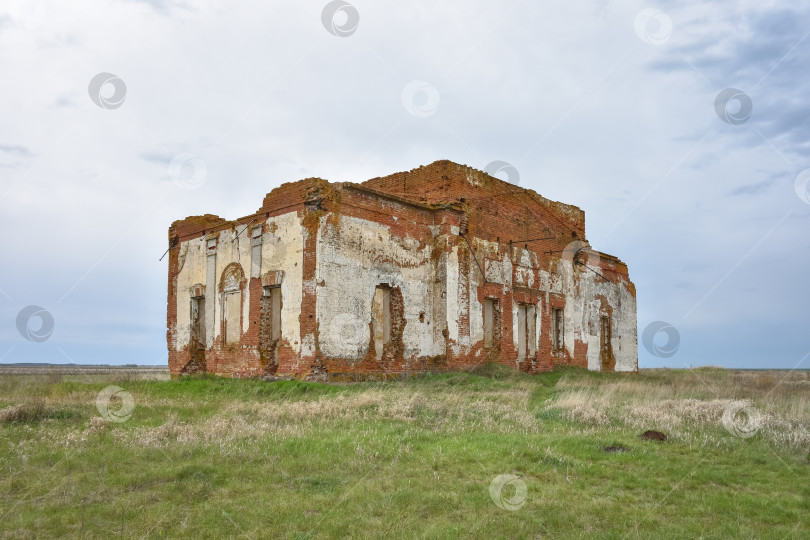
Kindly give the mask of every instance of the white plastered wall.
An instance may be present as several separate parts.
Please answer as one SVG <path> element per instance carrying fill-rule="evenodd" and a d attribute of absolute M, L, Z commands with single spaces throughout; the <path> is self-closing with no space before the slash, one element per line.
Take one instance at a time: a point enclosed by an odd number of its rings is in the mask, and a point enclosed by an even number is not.
<path fill-rule="evenodd" d="M 565 295 L 564 326 L 565 349 L 573 357 L 575 340 L 588 343 L 588 370 L 601 371 L 600 342 L 600 316 L 604 314 L 601 310 L 601 303 L 598 297 L 603 297 L 611 308 L 611 344 L 614 357 L 616 371 L 633 371 L 637 370 L 636 302 L 626 282 L 617 280 L 607 281 L 587 269 L 575 269 L 570 261 L 561 261 L 558 266 L 558 272 L 563 285 L 562 290 Z"/>
<path fill-rule="evenodd" d="M 372 314 L 372 299 L 377 286 L 384 283 L 399 288 L 402 293 L 406 323 L 403 335 L 404 358 L 444 354 L 444 344 L 435 344 L 433 328 L 437 323 L 433 318 L 434 309 L 432 303 L 435 273 L 430 256 L 432 248 L 411 237 L 401 237 L 391 234 L 389 227 L 379 223 L 350 216 L 340 216 L 337 227 L 331 223 L 327 214 L 321 218 L 318 235 L 316 284 L 317 290 L 316 310 L 319 328 L 319 345 L 321 353 L 326 357 L 350 359 L 360 359 L 367 354 L 369 346 L 369 326 Z M 424 320 L 419 322 L 422 311 Z"/>
<path fill-rule="evenodd" d="M 201 237 L 180 244 L 178 262 L 179 272 L 177 276 L 177 285 L 176 326 L 174 333 L 174 350 L 179 351 L 188 346 L 190 339 L 190 319 L 191 287 L 198 284 L 205 285 L 206 281 L 206 263 L 207 265 L 205 238 Z"/>
<path fill-rule="evenodd" d="M 269 229 L 275 229 L 273 233 L 267 232 L 262 235 L 262 274 L 270 271 L 281 270 L 285 273 L 282 285 L 282 339 L 287 340 L 295 351 L 300 353 L 300 330 L 299 317 L 301 310 L 304 230 L 295 211 L 266 219 Z M 180 271 L 177 276 L 177 325 L 175 331 L 174 350 L 181 350 L 188 345 L 190 337 L 190 288 L 196 284 L 206 285 L 207 250 L 205 236 L 180 243 Z M 235 229 L 220 230 L 216 252 L 215 290 L 207 286 L 205 292 L 206 303 L 215 301 L 212 333 L 208 335 L 209 342 L 221 335 L 222 299 L 218 289 L 223 272 L 228 265 L 235 262 L 241 265 L 245 278 L 249 278 L 251 263 L 250 230 L 243 232 L 245 225 L 240 225 Z M 243 290 L 242 331 L 246 333 L 250 324 L 249 316 L 250 300 L 248 289 Z M 255 220 L 251 228 L 261 223 Z M 211 321 L 206 321 L 210 328 Z"/>

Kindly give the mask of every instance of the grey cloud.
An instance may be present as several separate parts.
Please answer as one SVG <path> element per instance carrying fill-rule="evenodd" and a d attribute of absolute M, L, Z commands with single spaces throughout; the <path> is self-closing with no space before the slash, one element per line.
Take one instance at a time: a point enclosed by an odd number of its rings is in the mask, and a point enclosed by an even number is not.
<path fill-rule="evenodd" d="M 139 158 L 147 162 L 168 165 L 176 153 L 163 152 L 151 151 L 146 151 L 138 154 Z"/>
<path fill-rule="evenodd" d="M 27 148 L 21 145 L 8 144 L 4 144 L 0 143 L 0 152 L 4 152 L 9 154 L 13 154 L 19 156 L 31 156 L 32 152 Z"/>
<path fill-rule="evenodd" d="M 71 98 L 65 95 L 58 97 L 56 101 L 54 102 L 53 106 L 57 108 L 64 108 L 71 107 L 75 105 Z"/>
<path fill-rule="evenodd" d="M 755 126 L 761 133 L 754 130 L 744 131 L 735 126 L 738 143 L 749 148 L 761 145 L 763 135 L 782 152 L 788 154 L 802 154 L 808 150 L 808 129 L 810 125 L 810 106 L 805 98 L 810 92 L 810 78 L 801 75 L 810 72 L 810 41 L 806 25 L 801 25 L 810 15 L 806 9 L 780 9 L 774 12 L 762 11 L 729 16 L 723 21 L 708 21 L 697 18 L 683 24 L 706 28 L 706 37 L 687 43 L 679 43 L 671 53 L 650 63 L 651 69 L 664 73 L 682 72 L 692 74 L 704 89 L 706 84 L 694 69 L 707 78 L 714 87 L 706 88 L 715 95 L 725 88 L 734 87 L 748 94 L 753 102 L 753 114 L 747 124 Z M 711 106 L 707 96 L 707 109 Z"/>
<path fill-rule="evenodd" d="M 165 16 L 170 16 L 174 10 L 178 9 L 188 11 L 194 11 L 194 8 L 189 3 L 178 0 L 131 0 L 136 3 L 145 4 L 152 8 L 155 11 Z"/>
<path fill-rule="evenodd" d="M 773 185 L 773 181 L 766 180 L 758 183 L 744 185 L 729 191 L 728 196 L 755 195 L 763 193 L 769 189 Z"/>

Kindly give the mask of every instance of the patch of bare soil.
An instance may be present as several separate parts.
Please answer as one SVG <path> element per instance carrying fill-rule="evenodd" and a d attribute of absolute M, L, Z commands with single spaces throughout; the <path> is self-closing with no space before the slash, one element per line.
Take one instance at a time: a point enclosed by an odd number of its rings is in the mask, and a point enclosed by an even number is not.
<path fill-rule="evenodd" d="M 662 442 L 667 440 L 667 436 L 663 433 L 658 431 L 652 430 L 648 430 L 639 436 L 643 440 L 652 440 Z"/>

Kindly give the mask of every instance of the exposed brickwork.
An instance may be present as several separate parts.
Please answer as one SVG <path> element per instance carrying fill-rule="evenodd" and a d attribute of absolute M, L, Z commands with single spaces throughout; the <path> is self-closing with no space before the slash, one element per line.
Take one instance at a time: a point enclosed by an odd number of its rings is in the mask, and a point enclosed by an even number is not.
<path fill-rule="evenodd" d="M 167 311 L 169 362 L 172 373 L 204 370 L 228 376 L 260 376 L 273 373 L 329 380 L 383 379 L 421 372 L 468 369 L 486 361 L 497 361 L 529 373 L 550 370 L 554 365 L 567 364 L 606 370 L 636 368 L 635 291 L 624 262 L 603 253 L 583 259 L 582 251 L 566 250 L 575 241 L 585 246 L 584 214 L 579 208 L 545 199 L 534 192 L 493 178 L 480 171 L 445 160 L 413 170 L 355 184 L 330 182 L 315 178 L 284 184 L 267 195 L 257 213 L 230 222 L 213 215 L 195 216 L 173 223 L 169 230 L 170 249 Z M 250 261 L 241 261 L 242 306 L 247 308 L 238 344 L 223 344 L 225 322 L 219 305 L 213 346 L 201 351 L 177 316 L 187 293 L 177 285 L 179 274 L 194 271 L 180 266 L 180 253 L 199 238 L 225 232 L 233 237 L 250 223 L 260 224 L 267 239 L 279 235 L 279 219 L 293 214 L 301 237 L 286 248 L 291 254 L 279 268 L 262 266 L 261 278 L 249 277 Z M 369 313 L 356 311 L 358 305 L 368 305 L 375 286 L 389 287 L 391 338 L 378 361 Z M 301 296 L 283 296 L 284 314 L 296 313 L 296 319 L 285 318 L 278 342 L 267 347 L 267 300 L 262 297 L 262 286 L 283 284 Z M 535 353 L 519 359 L 514 322 L 518 304 L 536 306 Z M 334 312 L 345 309 L 348 319 L 368 340 L 336 350 Z M 482 306 L 488 297 L 497 300 L 493 347 L 484 347 L 482 332 Z M 607 355 L 592 350 L 599 338 L 601 317 L 608 317 L 618 350 Z M 564 330 L 564 349 L 553 351 L 552 308 L 563 309 L 569 325 Z M 324 279 L 324 275 L 345 275 L 345 283 Z M 334 302 L 342 287 L 347 291 L 345 301 Z M 221 302 L 221 295 L 209 295 L 206 302 Z M 223 272 L 215 277 L 221 293 Z M 357 223 L 369 225 L 358 232 Z"/>

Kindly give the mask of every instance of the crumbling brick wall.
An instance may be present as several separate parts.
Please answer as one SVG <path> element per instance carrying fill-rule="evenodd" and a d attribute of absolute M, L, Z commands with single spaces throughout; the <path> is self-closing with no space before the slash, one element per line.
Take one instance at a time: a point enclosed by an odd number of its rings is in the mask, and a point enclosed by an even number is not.
<path fill-rule="evenodd" d="M 192 364 L 221 375 L 258 376 L 270 373 L 327 379 L 381 378 L 437 370 L 466 369 L 492 359 L 530 373 L 550 369 L 556 364 L 572 364 L 594 369 L 636 370 L 637 366 L 635 291 L 623 262 L 585 247 L 584 213 L 576 207 L 555 202 L 465 166 L 445 161 L 362 183 L 332 184 L 317 178 L 282 185 L 266 196 L 258 212 L 231 222 L 208 214 L 175 222 L 170 229 L 169 284 L 167 309 L 169 361 L 173 374 Z M 228 322 L 242 329 L 237 343 L 223 343 L 224 316 L 233 316 L 236 308 L 226 309 L 220 282 L 227 266 L 237 264 L 246 270 L 238 321 Z M 191 335 L 187 307 L 195 284 L 204 287 L 209 330 L 202 363 Z M 262 337 L 262 290 L 277 285 L 282 296 L 280 337 L 269 352 Z M 388 338 L 381 351 L 371 307 L 376 288 L 390 291 L 386 315 Z M 498 303 L 498 319 L 494 344 L 484 347 L 484 305 L 488 297 Z M 552 311 L 561 309 L 560 350 L 552 348 Z M 608 354 L 599 342 L 605 316 L 610 328 Z"/>

